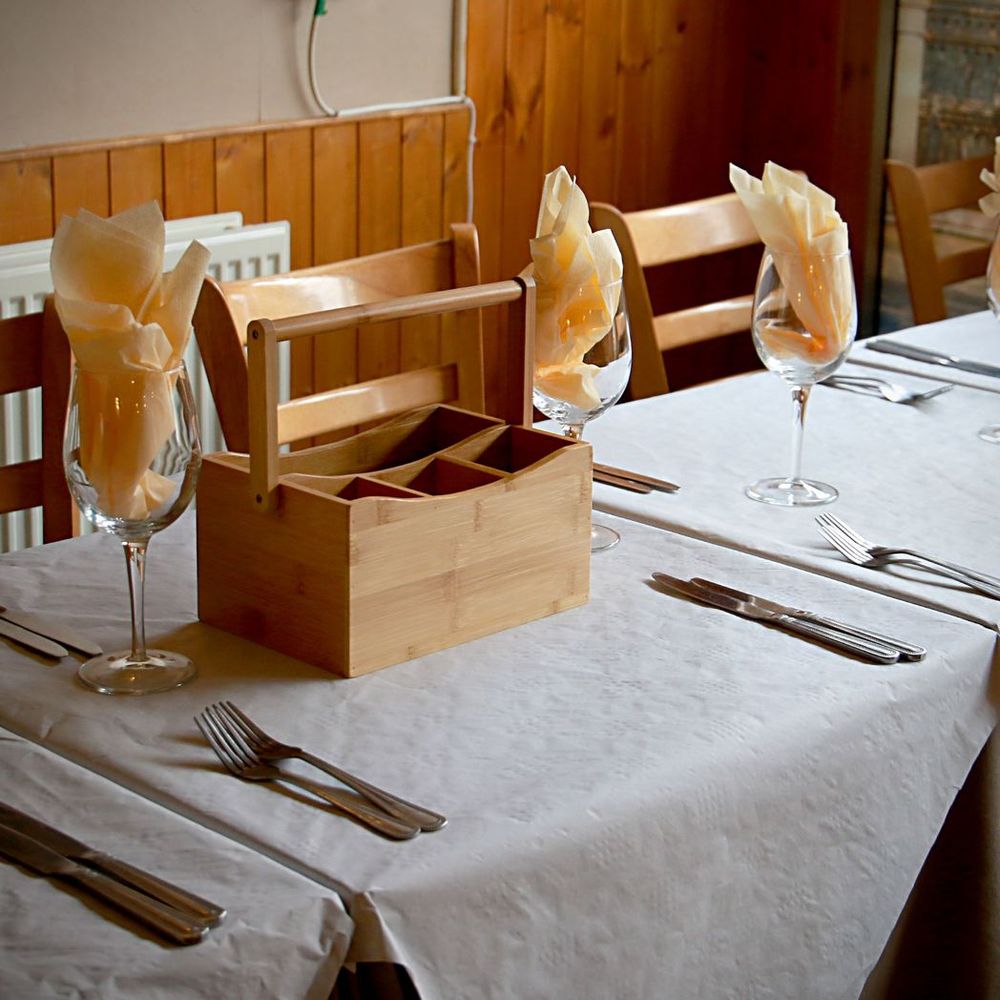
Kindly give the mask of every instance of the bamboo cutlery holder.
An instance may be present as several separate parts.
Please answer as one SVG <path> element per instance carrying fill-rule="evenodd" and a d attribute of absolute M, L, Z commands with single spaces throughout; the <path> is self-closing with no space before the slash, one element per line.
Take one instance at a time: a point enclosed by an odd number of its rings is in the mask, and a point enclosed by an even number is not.
<path fill-rule="evenodd" d="M 204 459 L 198 495 L 198 601 L 201 620 L 343 676 L 355 676 L 579 605 L 588 600 L 592 469 L 590 446 L 530 427 L 530 376 L 533 285 L 517 280 L 274 321 L 254 321 L 249 330 L 251 454 L 220 453 Z M 276 344 L 282 340 L 413 315 L 437 315 L 509 302 L 510 325 L 523 345 L 505 420 L 432 401 L 440 393 L 403 390 L 398 398 L 417 405 L 383 424 L 334 443 L 280 455 L 277 447 Z M 405 376 L 389 376 L 374 397 L 383 400 L 400 388 Z M 375 384 L 367 382 L 344 397 L 355 401 Z M 404 380 L 420 387 L 419 371 Z"/>

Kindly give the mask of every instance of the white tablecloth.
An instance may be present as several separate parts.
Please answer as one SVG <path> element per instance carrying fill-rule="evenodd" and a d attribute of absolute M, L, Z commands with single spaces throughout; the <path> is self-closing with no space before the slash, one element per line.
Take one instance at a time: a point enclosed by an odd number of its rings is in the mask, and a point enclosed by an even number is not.
<path fill-rule="evenodd" d="M 459 997 L 858 997 L 956 793 L 996 719 L 987 694 L 997 635 L 971 622 L 645 525 L 619 522 L 624 541 L 592 562 L 592 600 L 584 607 L 364 677 L 341 681 L 196 622 L 191 517 L 153 539 L 148 567 L 148 628 L 151 641 L 194 655 L 202 673 L 190 687 L 134 701 L 98 697 L 75 685 L 71 660 L 51 668 L 0 643 L 0 723 L 170 808 L 340 891 L 356 926 L 350 958 L 404 963 L 425 1000 Z M 232 699 L 277 736 L 292 739 L 450 817 L 447 828 L 406 843 L 388 843 L 290 792 L 239 782 L 222 771 L 192 724 L 195 711 L 220 698 Z M 127 641 L 128 625 L 123 559 L 111 538 L 92 536 L 4 557 L 4 604 L 66 613 L 110 649 Z M 795 637 L 657 592 L 645 580 L 658 567 L 678 576 L 705 575 L 907 636 L 932 651 L 923 663 L 886 667 L 866 665 Z"/>
<path fill-rule="evenodd" d="M 0 727 L 0 799 L 71 834 L 94 847 L 122 858 L 226 906 L 228 918 L 196 947 L 168 945 L 90 897 L 29 874 L 0 858 L 0 995 L 11 1000 L 60 996 L 131 1000 L 229 998 L 328 997 L 352 934 L 352 925 L 336 895 L 247 848 L 161 808 L 38 745 Z"/>
<path fill-rule="evenodd" d="M 946 381 L 1000 394 L 1000 378 L 967 372 L 960 369 L 922 362 L 870 349 L 867 345 L 878 340 L 886 340 L 929 349 L 974 361 L 1000 366 L 1000 323 L 989 310 L 907 329 L 856 343 L 852 349 L 845 373 L 852 373 L 855 367 L 861 365 L 909 374 L 939 381 Z M 1000 421 L 1000 407 L 994 399 L 993 406 L 997 412 L 996 421 Z"/>
<path fill-rule="evenodd" d="M 831 511 L 876 543 L 922 549 L 951 561 L 1000 576 L 1000 448 L 977 438 L 978 428 L 1000 416 L 995 394 L 962 387 L 918 405 L 901 405 L 819 385 L 813 391 L 806 417 L 803 475 L 836 485 L 841 497 L 828 507 L 787 509 L 748 500 L 743 487 L 759 478 L 790 474 L 792 423 L 791 392 L 776 374 L 763 372 L 615 407 L 585 428 L 585 438 L 593 443 L 595 459 L 679 483 L 680 493 L 640 495 L 595 483 L 594 500 L 596 508 L 708 540 L 992 625 L 1000 619 L 1000 604 L 942 576 L 902 566 L 876 570 L 851 564 L 824 540 L 813 522 L 818 512 Z"/>

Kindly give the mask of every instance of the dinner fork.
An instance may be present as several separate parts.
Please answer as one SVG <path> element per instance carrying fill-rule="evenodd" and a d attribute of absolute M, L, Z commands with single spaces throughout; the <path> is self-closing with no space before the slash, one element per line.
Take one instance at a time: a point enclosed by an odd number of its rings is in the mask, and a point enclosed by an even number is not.
<path fill-rule="evenodd" d="M 1000 580 L 959 565 L 947 562 L 914 550 L 905 548 L 879 546 L 862 536 L 835 515 L 824 513 L 815 518 L 821 534 L 850 561 L 862 566 L 877 567 L 893 561 L 919 561 L 936 568 L 938 572 L 957 580 L 974 590 L 992 598 L 1000 599 Z"/>
<path fill-rule="evenodd" d="M 232 702 L 224 701 L 211 706 L 219 720 L 228 720 L 252 751 L 264 761 L 291 759 L 300 759 L 322 770 L 367 799 L 382 810 L 408 823 L 417 825 L 424 833 L 441 829 L 447 822 L 446 817 L 396 796 L 365 781 L 333 764 L 313 755 L 300 747 L 282 743 L 266 733 Z"/>
<path fill-rule="evenodd" d="M 283 782 L 301 787 L 331 804 L 376 831 L 393 839 L 410 839 L 419 833 L 419 827 L 407 824 L 358 802 L 334 790 L 324 788 L 256 758 L 248 747 L 228 729 L 222 726 L 217 715 L 209 708 L 195 717 L 196 724 L 225 768 L 234 775 L 247 781 Z"/>
<path fill-rule="evenodd" d="M 954 389 L 954 384 L 948 383 L 939 385 L 927 390 L 919 391 L 875 377 L 837 374 L 829 377 L 821 383 L 836 388 L 842 388 L 867 394 L 876 394 L 891 402 L 898 403 L 912 403 L 926 400 Z"/>

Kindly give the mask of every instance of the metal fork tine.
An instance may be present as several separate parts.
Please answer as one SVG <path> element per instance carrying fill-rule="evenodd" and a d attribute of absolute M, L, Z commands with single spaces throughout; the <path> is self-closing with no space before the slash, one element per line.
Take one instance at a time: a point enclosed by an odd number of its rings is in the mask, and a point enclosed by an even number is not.
<path fill-rule="evenodd" d="M 260 762 L 251 750 L 242 740 L 237 733 L 233 731 L 227 720 L 214 710 L 214 705 L 205 710 L 205 714 L 212 720 L 220 736 L 224 741 L 231 754 L 235 757 L 241 767 L 249 767 Z"/>
<path fill-rule="evenodd" d="M 251 745 L 257 745 L 261 743 L 275 742 L 239 709 L 231 702 L 225 701 L 217 704 L 218 708 L 239 727 L 241 731 Z"/>
<path fill-rule="evenodd" d="M 203 713 L 195 716 L 195 722 L 212 749 L 227 771 L 238 776 L 238 770 L 225 749 L 217 740 L 211 721 Z"/>

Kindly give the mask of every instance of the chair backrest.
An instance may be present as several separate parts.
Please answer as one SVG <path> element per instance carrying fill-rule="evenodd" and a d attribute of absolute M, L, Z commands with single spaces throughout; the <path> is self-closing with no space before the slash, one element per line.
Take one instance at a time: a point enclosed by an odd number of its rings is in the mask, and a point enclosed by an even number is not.
<path fill-rule="evenodd" d="M 944 292 L 946 285 L 985 275 L 989 254 L 989 243 L 944 253 L 936 244 L 932 224 L 932 216 L 940 212 L 972 205 L 988 191 L 978 176 L 983 168 L 992 168 L 992 156 L 981 156 L 917 167 L 891 159 L 885 160 L 885 170 L 895 215 L 915 325 L 947 318 Z"/>
<path fill-rule="evenodd" d="M 761 243 L 755 227 L 735 192 L 728 194 L 664 207 L 623 213 L 613 206 L 600 203 L 591 204 L 591 225 L 594 230 L 610 228 L 623 255 L 625 291 L 633 340 L 633 371 L 629 389 L 633 399 L 664 393 L 669 387 L 661 352 L 750 328 L 753 294 L 654 316 L 643 268 L 698 258 Z"/>
<path fill-rule="evenodd" d="M 68 400 L 71 371 L 71 348 L 49 298 L 44 311 L 0 320 L 0 395 L 40 387 L 42 408 L 42 456 L 36 459 L 0 466 L 0 514 L 40 507 L 43 511 L 43 541 L 48 542 L 70 537 L 73 533 L 74 507 L 66 482 L 62 459 L 63 431 Z"/>
<path fill-rule="evenodd" d="M 248 322 L 255 319 L 279 320 L 298 315 L 384 301 L 388 299 L 477 284 L 480 276 L 477 231 L 473 225 L 455 224 L 449 238 L 270 277 L 222 283 L 206 278 L 192 322 L 228 449 L 245 453 L 249 448 L 248 382 L 245 348 Z M 411 332 L 427 341 L 408 353 L 429 364 L 445 366 L 451 374 L 452 401 L 466 409 L 484 409 L 482 328 L 479 311 L 448 317 L 440 324 L 425 321 Z M 304 419 L 302 406 L 294 399 L 278 408 L 278 439 L 281 444 L 339 429 L 331 424 L 332 412 L 326 408 L 324 427 L 317 424 L 315 407 L 309 407 L 310 419 Z M 389 417 L 397 412 L 385 399 L 385 410 L 376 416 Z M 341 381 L 354 382 L 352 369 Z M 350 426 L 354 421 L 340 422 L 340 427 Z"/>

